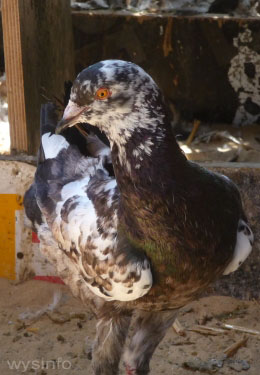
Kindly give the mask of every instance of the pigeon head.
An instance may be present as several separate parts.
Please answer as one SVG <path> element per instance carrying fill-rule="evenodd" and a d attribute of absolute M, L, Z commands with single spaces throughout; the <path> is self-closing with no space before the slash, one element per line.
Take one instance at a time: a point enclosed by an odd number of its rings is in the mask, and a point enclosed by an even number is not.
<path fill-rule="evenodd" d="M 87 68 L 80 72 L 73 84 L 69 102 L 66 108 L 62 119 L 59 123 L 56 130 L 57 133 L 78 123 L 89 123 L 100 128 L 100 130 L 104 131 L 111 142 L 119 142 L 126 141 L 137 130 L 144 129 L 152 131 L 163 123 L 165 115 L 163 97 L 158 87 L 151 77 L 141 68 L 134 63 L 118 60 L 106 60 L 95 64 Z"/>

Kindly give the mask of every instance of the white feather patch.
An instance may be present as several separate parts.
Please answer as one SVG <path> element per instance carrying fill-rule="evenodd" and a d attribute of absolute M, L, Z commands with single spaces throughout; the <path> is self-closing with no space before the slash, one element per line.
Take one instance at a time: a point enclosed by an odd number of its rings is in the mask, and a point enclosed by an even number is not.
<path fill-rule="evenodd" d="M 69 144 L 64 137 L 60 135 L 52 134 L 50 132 L 46 133 L 42 136 L 41 141 L 45 156 L 46 159 L 51 159 L 57 157 L 57 156 L 62 149 L 67 149 L 69 146 Z"/>
<path fill-rule="evenodd" d="M 229 264 L 228 265 L 223 274 L 227 275 L 237 270 L 242 263 L 244 262 L 251 252 L 252 248 L 252 245 L 254 238 L 253 234 L 249 226 L 242 220 L 239 221 L 239 222 L 237 234 L 237 239 L 235 248 L 233 256 L 233 258 Z M 244 229 L 246 230 L 240 230 L 238 229 L 242 227 L 246 228 Z"/>
<path fill-rule="evenodd" d="M 86 191 L 89 181 L 89 175 L 81 179 L 73 181 L 63 186 L 61 193 L 61 201 L 56 204 L 56 216 L 52 225 L 52 232 L 57 242 L 59 242 L 62 249 L 69 254 L 72 242 L 75 244 L 79 253 L 75 260 L 78 274 L 84 275 L 87 286 L 94 294 L 108 301 L 116 300 L 121 301 L 130 301 L 141 297 L 147 293 L 152 285 L 152 274 L 148 260 L 138 261 L 134 260 L 125 265 L 125 269 L 123 273 L 120 264 L 121 259 L 116 255 L 117 241 L 117 235 L 116 237 L 118 217 L 116 207 L 110 224 L 102 223 L 107 217 L 99 217 L 92 202 L 87 195 Z M 99 279 L 106 280 L 110 283 L 111 289 L 107 291 L 104 287 L 105 294 L 100 290 L 99 285 L 91 285 L 94 269 L 89 275 L 83 264 L 84 252 L 90 252 L 96 259 L 97 263 L 107 261 L 107 266 L 102 273 L 95 274 Z M 111 208 L 116 187 L 116 180 L 108 178 L 107 181 L 101 181 L 100 186 L 96 188 L 96 194 L 107 195 L 107 206 Z M 68 208 L 67 215 L 64 222 L 61 212 L 68 199 L 70 200 L 71 208 Z M 105 228 L 107 234 L 104 238 L 99 231 L 99 227 Z M 130 274 L 136 275 L 136 280 L 126 282 Z M 93 248 L 88 250 L 88 241 L 91 241 Z M 110 278 L 110 272 L 114 274 Z M 108 247 L 110 250 L 109 254 L 107 251 Z"/>

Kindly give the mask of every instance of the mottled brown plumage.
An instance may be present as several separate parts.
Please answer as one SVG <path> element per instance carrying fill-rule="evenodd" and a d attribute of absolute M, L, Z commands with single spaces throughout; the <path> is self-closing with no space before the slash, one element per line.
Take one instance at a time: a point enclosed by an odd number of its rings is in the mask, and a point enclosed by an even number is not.
<path fill-rule="evenodd" d="M 116 60 L 108 60 L 94 65 L 80 73 L 73 85 L 69 103 L 57 128 L 57 133 L 80 122 L 88 122 L 103 131 L 110 141 L 111 154 L 106 146 L 94 137 L 90 138 L 88 151 L 92 157 L 87 157 L 61 135 L 43 134 L 42 141 L 43 158 L 37 169 L 35 187 L 31 191 L 36 197 L 44 220 L 38 228 L 43 253 L 56 264 L 58 272 L 74 294 L 91 306 L 98 319 L 97 332 L 93 355 L 94 374 L 116 374 L 133 311 L 137 316 L 130 342 L 123 355 L 128 374 L 147 374 L 149 370 L 149 361 L 156 347 L 175 318 L 177 309 L 194 299 L 208 285 L 220 275 L 234 271 L 251 251 L 252 233 L 246 222 L 239 193 L 235 185 L 227 177 L 210 172 L 187 160 L 177 144 L 171 129 L 169 111 L 159 89 L 150 76 L 134 64 Z M 112 161 L 115 178 L 110 177 L 105 165 Z M 107 97 L 98 97 L 99 89 L 104 96 L 108 93 Z"/>

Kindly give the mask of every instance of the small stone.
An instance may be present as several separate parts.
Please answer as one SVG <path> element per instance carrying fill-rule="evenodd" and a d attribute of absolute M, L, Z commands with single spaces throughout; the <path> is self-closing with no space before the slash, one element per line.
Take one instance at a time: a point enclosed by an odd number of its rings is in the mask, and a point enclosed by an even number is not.
<path fill-rule="evenodd" d="M 83 326 L 81 322 L 77 322 L 77 325 L 80 330 Z"/>
<path fill-rule="evenodd" d="M 92 360 L 92 349 L 93 345 L 91 340 L 90 340 L 88 336 L 87 336 L 85 340 L 85 344 L 83 348 L 83 352 L 87 358 L 87 359 Z"/>
<path fill-rule="evenodd" d="M 87 352 L 87 358 L 88 360 L 92 360 L 92 352 L 91 350 L 88 354 Z"/>
<path fill-rule="evenodd" d="M 198 318 L 197 320 L 199 325 L 205 325 L 208 321 L 212 320 L 213 317 L 211 313 L 209 313 L 205 310 L 200 310 L 199 315 L 198 313 Z"/>
<path fill-rule="evenodd" d="M 215 367 L 221 368 L 223 367 L 224 361 L 223 359 L 210 359 L 209 362 L 213 364 L 211 365 L 217 366 Z"/>
<path fill-rule="evenodd" d="M 16 331 L 19 331 L 25 328 L 25 324 L 26 323 L 22 322 L 19 321 L 15 323 L 14 327 Z"/>
<path fill-rule="evenodd" d="M 21 335 L 16 335 L 13 339 L 12 341 L 15 342 L 19 341 L 22 337 Z"/>
<path fill-rule="evenodd" d="M 182 315 L 185 315 L 183 314 L 194 312 L 194 309 L 192 307 L 188 306 L 186 307 L 184 307 L 181 311 Z"/>
<path fill-rule="evenodd" d="M 31 337 L 33 335 L 28 333 L 29 332 L 25 332 L 24 335 L 24 337 Z"/>
<path fill-rule="evenodd" d="M 250 368 L 250 364 L 247 361 L 243 360 L 237 360 L 229 359 L 225 361 L 228 367 L 238 372 L 245 371 L 249 369 Z"/>
<path fill-rule="evenodd" d="M 210 359 L 207 361 L 203 361 L 198 358 L 196 358 L 189 361 L 186 361 L 182 363 L 182 367 L 193 371 L 197 371 L 209 373 L 214 373 L 218 370 L 217 369 L 222 367 L 223 365 L 223 361 L 218 361 L 214 359 Z"/>
<path fill-rule="evenodd" d="M 64 337 L 60 334 L 57 336 L 57 340 L 63 343 L 66 341 Z"/>

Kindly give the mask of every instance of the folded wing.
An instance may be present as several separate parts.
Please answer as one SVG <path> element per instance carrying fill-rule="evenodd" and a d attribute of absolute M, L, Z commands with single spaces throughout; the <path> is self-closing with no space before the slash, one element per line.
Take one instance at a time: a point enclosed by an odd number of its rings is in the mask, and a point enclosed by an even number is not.
<path fill-rule="evenodd" d="M 86 284 L 93 293 L 107 300 L 129 301 L 139 298 L 148 292 L 152 284 L 152 276 L 149 262 L 145 255 L 134 251 L 130 245 L 119 239 L 117 231 L 119 195 L 115 178 L 110 176 L 104 164 L 109 158 L 106 145 L 102 150 L 101 141 L 97 140 L 98 145 L 95 149 L 95 157 L 88 157 L 82 154 L 76 146 L 71 144 L 63 136 L 54 134 L 49 127 L 42 131 L 40 156 L 33 187 L 30 194 L 34 194 L 43 219 L 44 225 L 38 225 L 39 236 L 42 243 L 46 242 L 48 228 L 59 249 L 53 249 L 55 259 L 54 263 L 59 261 L 59 253 L 66 256 L 70 261 L 72 274 L 81 282 Z M 92 149 L 95 138 L 91 139 Z M 28 201 L 26 211 L 30 211 Z"/>

